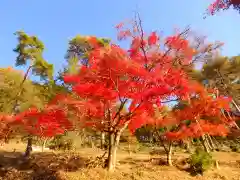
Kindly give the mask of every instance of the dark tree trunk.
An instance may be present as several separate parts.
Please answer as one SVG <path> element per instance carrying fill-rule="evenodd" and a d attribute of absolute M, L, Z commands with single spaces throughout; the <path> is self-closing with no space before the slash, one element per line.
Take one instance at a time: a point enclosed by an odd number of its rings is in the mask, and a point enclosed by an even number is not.
<path fill-rule="evenodd" d="M 200 138 L 200 140 L 203 146 L 205 151 L 208 153 L 210 153 L 209 145 L 206 141 L 206 139 L 204 135 Z"/>
<path fill-rule="evenodd" d="M 32 150 L 32 137 L 30 136 L 28 136 L 27 143 L 27 147 L 25 151 L 24 157 L 28 158 L 31 154 Z"/>

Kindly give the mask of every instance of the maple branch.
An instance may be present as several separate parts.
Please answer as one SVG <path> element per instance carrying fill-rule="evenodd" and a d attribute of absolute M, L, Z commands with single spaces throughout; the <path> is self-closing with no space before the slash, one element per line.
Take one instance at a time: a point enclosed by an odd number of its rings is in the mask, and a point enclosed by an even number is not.
<path fill-rule="evenodd" d="M 121 110 L 125 107 L 124 106 L 128 100 L 129 99 L 125 99 L 122 103 L 121 101 L 121 104 L 118 110 L 113 119 L 113 122 L 115 118 L 120 115 Z"/>
<path fill-rule="evenodd" d="M 139 13 L 137 13 L 138 19 L 138 24 L 137 21 L 135 21 L 138 31 L 140 34 L 141 38 L 141 42 L 140 49 L 142 50 L 145 60 L 145 66 L 146 70 L 148 67 L 147 63 L 148 63 L 147 53 L 144 47 L 144 34 L 142 25 L 142 21 L 140 17 Z"/>
<path fill-rule="evenodd" d="M 143 101 L 142 99 L 141 102 L 135 107 L 133 111 L 126 114 L 127 115 L 121 116 L 119 115 L 118 121 L 117 122 L 114 127 L 115 128 L 118 126 L 121 120 L 122 119 L 126 119 L 125 123 L 124 121 L 124 127 L 127 123 L 127 126 L 130 122 L 130 119 L 131 117 L 141 105 Z"/>
<path fill-rule="evenodd" d="M 106 119 L 108 123 L 108 129 L 110 133 L 112 130 L 111 117 L 111 112 L 109 107 L 107 107 L 107 112 Z"/>
<path fill-rule="evenodd" d="M 154 68 L 157 62 L 156 61 L 155 65 L 153 63 L 149 69 L 148 68 L 148 60 L 147 53 L 144 47 L 144 33 L 142 25 L 142 21 L 140 17 L 139 13 L 137 13 L 138 21 L 138 23 L 136 19 L 135 22 L 136 26 L 141 38 L 141 42 L 140 49 L 142 50 L 145 60 L 146 67 L 145 68 L 149 70 L 147 71 L 151 71 Z M 165 52 L 161 58 L 158 59 L 164 59 L 167 55 L 168 54 L 169 54 L 172 49 L 172 47 L 169 47 L 167 51 L 165 51 Z M 190 27 L 187 27 L 186 29 L 177 36 L 179 38 L 185 34 L 187 34 L 188 31 L 189 33 Z M 168 42 L 166 42 L 165 45 L 166 46 Z M 176 60 L 178 58 L 175 58 L 175 62 Z M 181 49 L 176 50 L 178 51 Z M 163 65 L 162 63 L 161 65 Z"/>
<path fill-rule="evenodd" d="M 208 150 L 205 144 L 206 139 L 204 138 L 207 133 L 205 134 L 198 120 L 198 117 L 195 117 L 195 120 L 198 126 L 200 131 L 201 131 L 201 137 L 203 141 L 203 145 L 206 151 L 208 152 Z"/>
<path fill-rule="evenodd" d="M 119 101 L 122 103 L 126 100 L 122 101 L 119 89 L 118 88 L 118 83 L 117 85 L 113 79 L 112 79 L 111 75 L 111 71 L 109 68 L 109 77 L 113 84 L 115 88 L 115 89 L 118 93 Z M 125 101 L 125 103 L 126 103 L 126 102 Z"/>
<path fill-rule="evenodd" d="M 129 99 L 125 99 L 124 102 L 121 98 L 120 93 L 118 87 L 118 86 L 114 81 L 111 76 L 111 71 L 109 68 L 109 75 L 111 82 L 112 80 L 114 87 L 115 85 L 115 89 L 118 93 L 119 100 L 121 103 L 119 108 L 118 109 L 118 110 L 112 120 L 114 122 L 115 119 L 118 115 L 119 117 L 122 110 L 124 107 L 124 106 L 128 100 Z"/>
<path fill-rule="evenodd" d="M 181 99 L 178 98 L 170 100 L 163 101 L 159 102 L 164 104 L 165 103 L 167 103 L 180 100 Z"/>
<path fill-rule="evenodd" d="M 159 60 L 163 59 L 169 54 L 172 49 L 173 51 L 172 47 L 169 47 L 168 50 L 166 50 L 162 57 L 157 60 Z M 177 37 L 179 38 L 185 34 L 187 34 L 189 32 L 190 28 L 191 27 L 187 27 L 185 30 L 180 33 Z M 152 68 L 151 66 L 150 71 L 155 67 L 158 62 L 156 60 L 155 64 L 152 64 Z M 169 42 L 165 42 L 164 46 L 166 46 L 168 43 Z M 173 63 L 177 61 L 175 60 L 178 58 L 175 58 Z M 161 63 L 161 65 L 164 65 L 164 63 Z M 178 51 L 181 49 L 176 50 Z"/>
<path fill-rule="evenodd" d="M 138 23 L 136 19 L 135 22 L 135 23 L 137 27 L 137 29 L 140 35 L 141 39 L 141 43 L 140 48 L 143 53 L 145 59 L 146 67 L 145 67 L 149 72 L 156 66 L 157 62 L 154 63 L 156 64 L 151 64 L 151 68 L 150 66 L 149 69 L 147 64 L 148 60 L 147 53 L 144 47 L 144 34 L 142 25 L 142 21 L 140 17 L 139 13 L 137 13 Z M 191 27 L 187 27 L 186 29 L 179 34 L 178 35 L 177 37 L 179 38 L 185 34 L 187 34 L 189 32 L 190 28 Z M 165 52 L 161 58 L 158 59 L 163 59 L 169 54 L 172 49 L 171 45 L 166 52 L 165 50 Z M 178 57 L 174 58 L 173 64 L 177 61 Z M 170 67 L 167 71 L 166 75 L 169 74 L 170 69 Z M 178 99 L 174 100 L 169 101 L 169 102 L 173 101 L 177 101 Z M 164 102 L 160 102 L 163 103 L 168 103 L 168 101 Z M 176 50 L 178 51 L 177 52 L 181 49 L 180 48 Z M 166 42 L 165 45 L 166 46 L 168 42 Z M 160 64 L 162 65 L 165 63 Z"/>
<path fill-rule="evenodd" d="M 164 139 L 163 141 L 162 137 L 156 127 L 154 129 L 155 133 L 157 136 L 159 140 L 164 148 L 165 152 L 168 152 L 168 150 L 165 144 L 164 143 Z"/>
<path fill-rule="evenodd" d="M 129 120 L 128 122 L 126 122 L 122 128 L 120 128 L 118 132 L 121 134 L 128 126 L 130 122 Z"/>

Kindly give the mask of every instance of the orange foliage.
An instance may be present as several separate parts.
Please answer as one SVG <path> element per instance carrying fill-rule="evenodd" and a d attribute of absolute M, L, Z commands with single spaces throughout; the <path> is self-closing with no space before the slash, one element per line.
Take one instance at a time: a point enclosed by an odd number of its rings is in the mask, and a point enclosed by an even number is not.
<path fill-rule="evenodd" d="M 41 111 L 35 108 L 32 108 L 22 113 L 20 113 L 14 117 L 14 120 L 23 126 L 25 130 L 29 133 L 43 137 L 50 137 L 54 136 L 58 134 L 62 134 L 67 130 L 71 130 L 72 126 L 70 122 L 67 118 L 67 116 L 63 109 L 59 108 L 56 106 L 48 106 L 43 110 Z"/>
<path fill-rule="evenodd" d="M 209 95 L 209 91 L 200 86 L 197 87 L 195 97 L 192 97 L 189 101 L 189 105 L 182 109 L 178 109 L 173 111 L 175 118 L 179 121 L 178 123 L 179 127 L 175 131 L 166 133 L 166 136 L 171 139 L 181 139 L 191 137 L 199 137 L 205 134 L 208 134 L 216 136 L 224 136 L 228 134 L 228 129 L 232 122 L 230 119 L 226 119 L 223 115 L 221 110 L 229 110 L 229 105 L 232 99 L 224 97 L 217 97 L 215 98 Z M 187 120 L 191 122 L 188 126 L 183 122 Z"/>

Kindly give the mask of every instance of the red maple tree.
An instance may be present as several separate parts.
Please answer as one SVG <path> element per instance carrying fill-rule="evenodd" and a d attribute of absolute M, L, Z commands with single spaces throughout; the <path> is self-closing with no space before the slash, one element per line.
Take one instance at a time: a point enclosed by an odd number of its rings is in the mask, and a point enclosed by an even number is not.
<path fill-rule="evenodd" d="M 131 44 L 130 48 L 126 50 L 115 44 L 111 44 L 105 47 L 100 47 L 94 37 L 87 39 L 95 48 L 89 54 L 89 62 L 88 66 L 82 66 L 77 75 L 65 75 L 64 79 L 65 83 L 72 83 L 72 91 L 76 93 L 79 97 L 81 102 L 85 102 L 87 106 L 83 108 L 81 104 L 80 110 L 85 112 L 81 112 L 81 120 L 85 125 L 95 129 L 109 134 L 108 166 L 109 170 L 114 169 L 116 160 L 116 152 L 120 137 L 124 129 L 128 127 L 133 132 L 138 128 L 145 124 L 151 124 L 156 120 L 153 118 L 154 110 L 153 105 L 161 106 L 164 100 L 168 98 L 177 97 L 181 98 L 186 96 L 191 86 L 188 82 L 188 78 L 182 69 L 176 64 L 186 65 L 192 62 L 192 58 L 195 54 L 195 50 L 190 46 L 188 41 L 179 34 L 174 35 L 161 40 L 164 42 L 164 49 L 161 48 L 161 42 L 159 37 L 155 31 L 148 35 L 143 32 L 142 29 L 135 26 L 133 31 L 124 28 L 123 24 L 116 26 L 119 31 L 118 39 L 126 39 L 130 40 Z M 129 105 L 128 112 L 123 111 L 124 106 Z"/>
<path fill-rule="evenodd" d="M 193 90 L 193 86 L 182 67 L 191 63 L 197 52 L 182 35 L 183 33 L 171 36 L 164 39 L 159 37 L 155 31 L 147 35 L 142 29 L 141 24 L 134 25 L 133 31 L 124 28 L 124 24 L 117 25 L 117 27 L 119 34 L 118 39 L 128 39 L 131 43 L 130 48 L 126 50 L 115 44 L 111 43 L 106 46 L 99 46 L 98 42 L 95 37 L 88 37 L 87 40 L 94 48 L 89 52 L 88 59 L 88 64 L 81 66 L 78 73 L 73 75 L 67 73 L 64 77 L 65 83 L 70 83 L 75 96 L 60 95 L 55 98 L 44 110 L 40 111 L 33 108 L 23 113 L 17 115 L 15 119 L 23 123 L 27 130 L 32 133 L 43 136 L 52 136 L 74 128 L 74 122 L 70 120 L 69 113 L 73 111 L 76 117 L 80 122 L 82 126 L 87 126 L 98 131 L 107 132 L 109 137 L 108 162 L 107 166 L 109 170 L 115 169 L 117 147 L 122 133 L 127 127 L 133 132 L 145 124 L 152 124 L 156 122 L 154 115 L 156 106 L 161 107 L 163 103 L 173 98 L 186 99 Z M 125 106 L 129 106 L 128 111 L 123 110 Z"/>
<path fill-rule="evenodd" d="M 71 119 L 71 112 L 80 112 L 84 114 L 83 110 L 88 108 L 87 104 L 83 101 L 78 101 L 74 99 L 69 95 L 63 94 L 59 94 L 48 103 L 44 108 L 40 109 L 33 107 L 29 109 L 14 116 L 11 116 L 11 121 L 17 125 L 21 125 L 29 134 L 34 135 L 41 137 L 53 137 L 57 135 L 63 134 L 67 131 L 74 130 L 74 128 L 77 128 L 74 123 Z M 78 114 L 73 114 L 76 116 Z M 83 107 L 80 109 L 78 108 Z"/>
<path fill-rule="evenodd" d="M 72 124 L 68 119 L 66 113 L 60 108 L 53 108 L 49 106 L 42 110 L 39 110 L 35 108 L 32 108 L 24 112 L 19 114 L 14 117 L 16 121 L 18 121 L 24 128 L 30 134 L 42 137 L 53 137 L 59 134 L 62 134 L 68 130 L 71 130 L 72 126 Z"/>
<path fill-rule="evenodd" d="M 173 141 L 188 141 L 193 138 L 212 138 L 209 136 L 226 136 L 231 128 L 235 123 L 234 119 L 230 119 L 225 117 L 222 111 L 229 111 L 229 105 L 231 101 L 231 98 L 221 97 L 213 97 L 215 91 L 203 88 L 203 86 L 196 82 L 191 82 L 191 88 L 189 88 L 188 94 L 185 98 L 183 103 L 179 102 L 180 104 L 176 107 L 166 113 L 161 113 L 162 107 L 156 108 L 157 112 L 154 118 L 155 120 L 154 124 L 151 124 L 154 133 L 163 146 L 167 156 L 168 165 L 172 165 L 172 147 Z M 209 152 L 209 147 L 207 147 L 206 143 L 203 143 L 205 149 Z M 164 128 L 164 132 L 160 132 L 158 128 Z"/>

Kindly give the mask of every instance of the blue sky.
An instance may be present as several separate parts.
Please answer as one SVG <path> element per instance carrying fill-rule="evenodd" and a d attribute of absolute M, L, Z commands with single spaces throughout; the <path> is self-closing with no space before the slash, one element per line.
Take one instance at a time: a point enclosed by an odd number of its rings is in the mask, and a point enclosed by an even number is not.
<path fill-rule="evenodd" d="M 123 0 L 119 1 L 101 0 L 47 0 L 2 0 L 0 4 L 0 19 L 1 23 L 0 32 L 0 49 L 1 53 L 0 66 L 3 67 L 14 65 L 16 55 L 12 51 L 16 44 L 16 37 L 12 34 L 18 30 L 23 30 L 29 34 L 36 35 L 45 43 L 46 51 L 44 55 L 47 60 L 55 65 L 57 70 L 61 67 L 64 60 L 64 55 L 66 51 L 68 40 L 78 34 L 87 35 L 94 35 L 116 39 L 116 33 L 114 26 L 121 21 L 134 17 L 134 11 L 138 11 L 142 18 L 145 30 L 149 31 L 154 30 L 162 31 L 164 35 L 171 34 L 174 27 L 184 28 L 188 25 L 192 26 L 194 30 L 201 34 L 208 36 L 209 41 L 219 40 L 225 42 L 225 45 L 222 53 L 225 55 L 235 55 L 239 54 L 238 44 L 240 41 L 240 15 L 236 12 L 232 10 L 220 13 L 215 16 L 203 20 L 203 14 L 206 8 L 212 0 L 174 0 L 170 1 L 152 0 Z"/>

